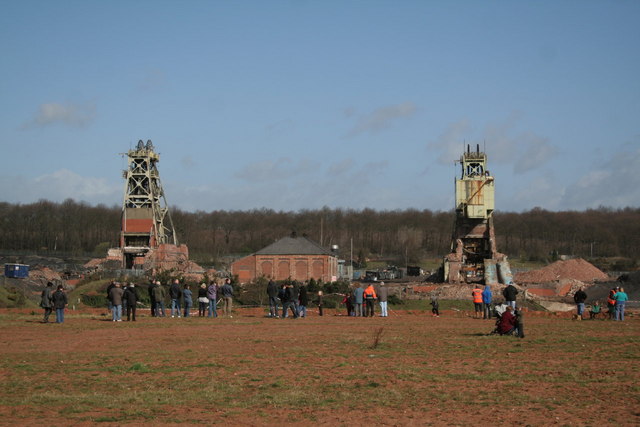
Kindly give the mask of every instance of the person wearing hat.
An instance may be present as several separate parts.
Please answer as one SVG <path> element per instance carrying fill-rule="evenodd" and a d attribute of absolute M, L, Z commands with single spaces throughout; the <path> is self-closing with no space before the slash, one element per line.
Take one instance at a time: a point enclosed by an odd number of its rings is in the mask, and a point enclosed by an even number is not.
<path fill-rule="evenodd" d="M 130 283 L 128 287 L 125 290 L 123 296 L 123 303 L 126 302 L 126 309 L 127 321 L 136 321 L 136 310 L 137 302 L 139 298 L 137 291 L 137 289 L 133 283 Z"/>

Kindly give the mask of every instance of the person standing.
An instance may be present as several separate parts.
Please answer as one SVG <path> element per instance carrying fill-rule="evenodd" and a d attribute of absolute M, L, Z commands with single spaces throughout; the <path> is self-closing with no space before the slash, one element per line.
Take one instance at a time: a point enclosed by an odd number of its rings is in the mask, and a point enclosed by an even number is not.
<path fill-rule="evenodd" d="M 512 285 L 514 284 L 510 284 L 503 290 L 503 295 L 505 299 L 507 305 L 511 306 L 514 311 L 516 307 L 516 299 L 518 292 L 518 290 Z"/>
<path fill-rule="evenodd" d="M 126 294 L 128 287 L 131 283 L 132 282 L 126 283 L 128 282 L 123 282 L 122 287 L 123 292 L 122 305 L 122 313 L 125 314 L 127 310 L 127 301 L 125 297 L 124 299 L 124 294 Z"/>
<path fill-rule="evenodd" d="M 612 288 L 609 293 L 607 300 L 608 312 L 610 321 L 611 320 L 615 320 L 616 314 L 615 306 L 616 302 L 615 297 L 616 294 L 618 289 L 616 288 Z"/>
<path fill-rule="evenodd" d="M 582 319 L 585 306 L 585 302 L 587 298 L 587 294 L 584 291 L 582 287 L 574 294 L 574 302 L 576 303 L 577 307 L 577 315 Z"/>
<path fill-rule="evenodd" d="M 269 300 L 269 317 L 274 318 L 279 318 L 277 309 L 278 305 L 277 299 L 278 295 L 278 288 L 275 282 L 270 279 L 267 285 L 267 293 Z"/>
<path fill-rule="evenodd" d="M 439 304 L 438 297 L 436 296 L 432 296 L 430 304 L 432 307 L 432 316 L 435 317 L 439 317 Z"/>
<path fill-rule="evenodd" d="M 149 282 L 147 290 L 148 290 L 149 300 L 150 300 L 151 314 L 152 318 L 157 316 L 156 307 L 156 302 L 154 293 L 154 289 L 156 285 L 153 279 L 152 278 Z"/>
<path fill-rule="evenodd" d="M 189 285 L 185 283 L 183 293 L 184 311 L 184 316 L 185 318 L 190 316 L 190 310 L 193 304 L 192 296 L 192 292 Z"/>
<path fill-rule="evenodd" d="M 321 291 L 318 291 L 318 295 L 317 297 L 316 304 L 318 307 L 319 312 L 319 316 L 323 316 L 323 291 L 319 290 Z"/>
<path fill-rule="evenodd" d="M 46 286 L 43 290 L 41 294 L 41 298 L 40 307 L 44 309 L 44 314 L 43 323 L 49 323 L 49 317 L 53 309 L 52 298 L 53 282 L 48 282 Z"/>
<path fill-rule="evenodd" d="M 182 293 L 178 279 L 175 279 L 170 286 L 169 293 L 171 301 L 171 316 L 173 319 L 175 313 L 179 319 L 181 317 L 180 310 L 181 309 L 180 304 L 180 300 Z"/>
<path fill-rule="evenodd" d="M 354 301 L 355 317 L 359 317 L 363 315 L 364 290 L 361 288 L 360 284 L 355 284 L 355 288 L 353 292 L 354 296 Z"/>
<path fill-rule="evenodd" d="M 224 314 L 230 318 L 232 318 L 232 302 L 234 294 L 233 293 L 233 288 L 230 279 L 225 279 L 225 284 L 220 288 L 222 299 L 223 297 L 224 305 L 223 310 Z"/>
<path fill-rule="evenodd" d="M 614 297 L 616 302 L 615 306 L 616 308 L 616 321 L 624 321 L 624 314 L 626 301 L 628 301 L 628 296 L 624 290 L 621 286 Z"/>
<path fill-rule="evenodd" d="M 107 288 L 106 289 L 108 306 L 108 310 L 111 312 L 112 312 L 113 306 L 111 298 L 111 291 L 115 286 L 116 281 L 111 281 Z"/>
<path fill-rule="evenodd" d="M 294 319 L 298 317 L 298 314 L 296 310 L 296 305 L 293 299 L 295 294 L 293 284 L 289 284 L 285 286 L 285 290 L 283 302 L 283 318 L 288 318 L 288 311 L 290 308 Z"/>
<path fill-rule="evenodd" d="M 483 290 L 480 288 L 480 284 L 476 284 L 473 290 L 472 291 L 472 295 L 474 306 L 474 318 L 480 318 L 482 311 L 482 307 L 483 303 L 482 294 Z"/>
<path fill-rule="evenodd" d="M 379 303 L 381 310 L 380 317 L 388 317 L 388 306 L 387 308 L 388 300 L 388 288 L 384 282 L 381 282 L 377 294 Z"/>
<path fill-rule="evenodd" d="M 124 292 L 121 287 L 120 283 L 116 283 L 109 293 L 110 299 L 112 303 L 112 322 L 121 322 L 123 294 Z"/>
<path fill-rule="evenodd" d="M 516 330 L 516 336 L 520 338 L 524 338 L 525 337 L 524 330 L 524 320 L 523 307 L 518 307 L 515 311 L 514 313 Z"/>
<path fill-rule="evenodd" d="M 492 293 L 489 284 L 486 284 L 484 289 L 482 293 L 483 319 L 491 319 L 491 313 Z"/>
<path fill-rule="evenodd" d="M 210 301 L 208 297 L 207 296 L 207 287 L 205 283 L 201 283 L 198 292 L 199 314 L 200 317 L 204 317 L 208 306 Z"/>
<path fill-rule="evenodd" d="M 137 289 L 133 283 L 130 283 L 124 292 L 123 302 L 126 302 L 126 309 L 127 321 L 136 321 L 136 316 L 137 302 L 139 298 L 138 294 Z"/>
<path fill-rule="evenodd" d="M 306 315 L 308 303 L 308 298 L 307 287 L 304 283 L 299 289 L 299 297 L 298 316 L 301 317 L 306 318 Z"/>
<path fill-rule="evenodd" d="M 216 281 L 211 281 L 208 287 L 207 286 L 207 291 L 206 296 L 208 300 L 208 317 L 212 317 L 218 318 L 217 309 L 217 300 L 218 286 Z"/>
<path fill-rule="evenodd" d="M 374 303 L 377 297 L 373 284 L 370 284 L 363 292 L 364 302 L 365 300 L 366 306 L 364 316 L 367 317 L 374 317 Z"/>
<path fill-rule="evenodd" d="M 53 307 L 56 311 L 56 323 L 64 323 L 64 314 L 65 308 L 68 303 L 67 297 L 63 289 L 63 285 L 58 285 L 57 290 L 53 293 L 52 298 L 52 303 Z"/>
<path fill-rule="evenodd" d="M 156 285 L 153 289 L 156 311 L 156 317 L 165 317 L 165 306 L 164 302 L 166 293 L 160 281 L 156 281 Z"/>
<path fill-rule="evenodd" d="M 292 302 L 293 308 L 294 313 L 296 318 L 299 317 L 299 294 L 300 290 L 298 282 L 294 280 L 291 287 L 292 291 L 290 302 Z"/>

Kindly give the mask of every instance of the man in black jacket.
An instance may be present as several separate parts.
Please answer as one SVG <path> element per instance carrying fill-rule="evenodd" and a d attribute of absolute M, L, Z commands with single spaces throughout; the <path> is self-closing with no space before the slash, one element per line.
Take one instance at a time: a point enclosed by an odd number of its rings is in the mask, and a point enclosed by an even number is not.
<path fill-rule="evenodd" d="M 63 289 L 63 285 L 58 285 L 56 292 L 52 296 L 52 301 L 53 307 L 56 311 L 56 323 L 64 323 L 64 313 L 66 306 L 68 303 L 67 297 Z"/>
<path fill-rule="evenodd" d="M 171 317 L 174 318 L 174 308 L 178 318 L 181 318 L 180 311 L 180 300 L 182 293 L 178 279 L 175 279 L 171 285 L 169 291 L 171 302 Z"/>
<path fill-rule="evenodd" d="M 44 310 L 44 314 L 43 323 L 49 323 L 49 317 L 53 309 L 52 298 L 53 282 L 48 282 L 45 288 L 41 294 L 41 301 L 40 305 Z"/>
<path fill-rule="evenodd" d="M 574 300 L 577 306 L 577 315 L 581 318 L 582 318 L 585 306 L 585 302 L 587 298 L 587 294 L 584 292 L 583 288 L 580 288 L 574 295 Z"/>
<path fill-rule="evenodd" d="M 306 308 L 308 304 L 308 297 L 307 288 L 306 284 L 302 284 L 302 285 L 299 289 L 299 299 L 298 316 L 301 317 L 306 318 Z"/>
<path fill-rule="evenodd" d="M 154 288 L 156 285 L 153 279 L 152 278 L 149 282 L 148 287 L 148 293 L 150 301 L 151 311 L 151 315 L 152 317 L 156 317 L 157 313 L 156 312 L 156 302 L 154 292 Z"/>
<path fill-rule="evenodd" d="M 267 292 L 269 299 L 269 304 L 270 310 L 269 317 L 274 318 L 278 318 L 277 309 L 277 304 L 278 290 L 277 286 L 273 280 L 269 280 L 267 287 Z"/>
<path fill-rule="evenodd" d="M 503 294 L 504 298 L 505 296 L 506 304 L 510 306 L 515 310 L 516 306 L 516 297 L 518 293 L 518 290 L 512 285 L 514 284 L 510 284 L 504 289 Z"/>
<path fill-rule="evenodd" d="M 126 301 L 126 307 L 127 321 L 136 321 L 136 308 L 137 302 L 139 297 L 138 296 L 137 289 L 133 283 L 130 283 L 124 292 L 123 301 Z"/>

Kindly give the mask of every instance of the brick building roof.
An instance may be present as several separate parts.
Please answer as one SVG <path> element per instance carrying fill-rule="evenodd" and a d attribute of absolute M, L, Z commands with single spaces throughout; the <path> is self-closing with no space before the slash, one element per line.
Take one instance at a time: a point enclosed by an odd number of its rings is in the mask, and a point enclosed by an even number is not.
<path fill-rule="evenodd" d="M 256 252 L 255 255 L 334 255 L 333 253 L 306 237 L 285 237 L 272 244 Z"/>

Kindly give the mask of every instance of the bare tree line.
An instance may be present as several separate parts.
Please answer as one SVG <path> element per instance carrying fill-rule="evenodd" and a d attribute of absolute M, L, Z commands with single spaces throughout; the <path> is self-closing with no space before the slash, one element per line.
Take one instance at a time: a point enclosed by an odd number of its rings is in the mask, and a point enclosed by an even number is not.
<path fill-rule="evenodd" d="M 287 212 L 264 209 L 237 211 L 187 212 L 173 208 L 171 214 L 180 242 L 188 244 L 192 258 L 207 264 L 213 264 L 229 257 L 245 255 L 254 252 L 295 231 L 327 246 L 339 245 L 341 257 L 349 259 L 352 241 L 354 257 L 376 257 L 399 263 L 418 263 L 427 258 L 437 258 L 449 252 L 454 213 L 450 212 L 411 209 L 388 211 L 341 209 L 324 209 Z M 584 257 L 626 257 L 636 260 L 640 259 L 640 208 L 613 209 L 603 207 L 591 210 L 554 212 L 538 209 L 518 213 L 497 211 L 494 215 L 498 249 L 512 258 L 531 260 L 545 260 L 555 254 L 569 254 Z M 68 199 L 60 204 L 43 200 L 29 204 L 0 203 L 0 249 L 7 251 L 32 251 L 38 253 L 62 252 L 83 255 L 104 256 L 106 248 L 118 246 L 121 210 L 118 206 L 90 205 Z"/>

